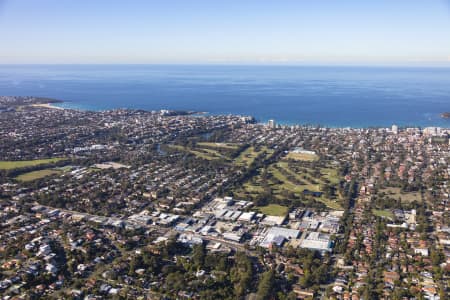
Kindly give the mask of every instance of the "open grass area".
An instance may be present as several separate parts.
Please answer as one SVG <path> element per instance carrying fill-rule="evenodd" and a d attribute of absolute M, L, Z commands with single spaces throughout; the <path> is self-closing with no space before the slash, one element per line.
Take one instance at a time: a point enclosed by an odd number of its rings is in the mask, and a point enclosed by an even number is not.
<path fill-rule="evenodd" d="M 31 181 L 49 176 L 61 174 L 62 172 L 61 170 L 51 169 L 46 169 L 42 170 L 34 171 L 22 174 L 16 177 L 15 179 L 22 182 L 26 182 Z"/>
<path fill-rule="evenodd" d="M 330 167 L 325 168 L 321 168 L 315 171 L 310 167 L 299 162 L 295 163 L 283 160 L 272 164 L 264 168 L 258 170 L 258 174 L 253 177 L 249 180 L 245 182 L 237 192 L 240 197 L 253 197 L 264 192 L 262 180 L 262 173 L 266 170 L 269 175 L 267 184 L 272 191 L 274 198 L 282 201 L 286 196 L 286 191 L 293 193 L 298 196 L 302 194 L 306 190 L 317 192 L 321 192 L 326 184 L 336 184 L 340 181 L 337 170 Z M 342 210 L 342 207 L 338 200 L 329 198 L 324 194 L 319 197 L 313 197 L 314 200 L 322 203 L 332 210 Z"/>
<path fill-rule="evenodd" d="M 284 162 L 280 162 L 276 164 L 280 168 L 285 172 L 298 180 L 302 182 L 304 182 L 303 187 L 310 190 L 319 191 L 320 189 L 320 184 L 321 184 L 325 183 L 320 179 L 322 178 L 316 178 L 311 174 L 310 173 L 308 169 L 306 169 L 307 171 L 302 173 L 298 173 L 291 169 L 289 167 L 288 163 Z M 288 180 L 287 178 L 284 179 Z"/>
<path fill-rule="evenodd" d="M 239 165 L 250 165 L 258 155 L 259 152 L 256 152 L 254 148 L 255 147 L 249 147 L 244 151 L 235 159 L 235 163 Z"/>
<path fill-rule="evenodd" d="M 336 210 L 343 210 L 343 207 L 338 202 L 331 200 L 328 199 L 323 196 L 321 197 L 319 197 L 315 198 L 316 201 L 321 202 L 329 208 Z"/>
<path fill-rule="evenodd" d="M 29 160 L 25 161 L 0 161 L 0 169 L 4 170 L 8 170 L 21 168 L 35 166 L 39 165 L 55 163 L 59 161 L 64 160 L 64 158 L 52 158 L 48 159 Z"/>
<path fill-rule="evenodd" d="M 291 175 L 296 178 L 296 179 L 312 186 L 323 185 L 327 183 L 332 184 L 339 184 L 340 180 L 337 170 L 332 168 L 320 168 L 320 176 L 315 175 L 313 170 L 307 167 L 303 167 L 304 172 L 299 173 L 291 169 L 286 161 L 282 161 L 278 163 L 277 162 L 277 166 L 284 170 L 287 173 Z"/>
<path fill-rule="evenodd" d="M 228 143 L 223 143 L 205 142 L 200 142 L 196 144 L 198 145 L 196 146 L 204 147 L 217 148 L 221 149 L 225 149 L 236 150 L 239 146 L 239 145 Z"/>
<path fill-rule="evenodd" d="M 376 216 L 381 217 L 392 219 L 394 218 L 392 217 L 394 217 L 392 212 L 388 210 L 380 210 L 372 209 L 372 213 Z"/>
<path fill-rule="evenodd" d="M 304 191 L 303 190 L 307 189 L 311 191 L 320 191 L 320 185 L 307 184 L 299 185 L 296 184 L 287 179 L 286 176 L 281 173 L 278 169 L 271 167 L 270 169 L 269 167 L 269 172 L 277 179 L 283 182 L 277 186 L 281 189 L 285 189 L 296 193 L 300 193 Z"/>
<path fill-rule="evenodd" d="M 268 215 L 277 216 L 283 216 L 287 215 L 288 211 L 288 207 L 280 205 L 274 204 L 270 204 L 266 206 L 257 207 L 258 211 L 259 211 L 264 214 Z"/>
<path fill-rule="evenodd" d="M 331 184 L 338 184 L 340 180 L 338 173 L 339 172 L 335 169 L 329 168 L 322 168 L 321 171 L 323 177 L 329 180 Z"/>
<path fill-rule="evenodd" d="M 181 146 L 182 145 L 169 145 L 170 148 L 180 150 L 178 151 L 183 151 L 191 153 L 200 158 L 207 160 L 226 159 L 226 158 L 221 155 L 221 154 L 214 150 L 208 149 L 200 149 L 202 148 L 196 149 L 196 150 Z"/>
<path fill-rule="evenodd" d="M 301 161 L 316 161 L 319 159 L 318 155 L 314 154 L 304 153 L 297 153 L 291 152 L 285 157 L 288 159 L 296 160 Z"/>
<path fill-rule="evenodd" d="M 264 190 L 260 184 L 251 182 L 247 182 L 244 184 L 244 188 L 246 192 L 253 193 L 260 193 L 264 191 Z"/>
<path fill-rule="evenodd" d="M 221 158 L 217 156 L 212 154 L 207 153 L 194 150 L 188 149 L 185 150 L 191 153 L 200 158 L 207 160 L 214 160 L 219 159 Z"/>
<path fill-rule="evenodd" d="M 253 147 L 249 147 L 238 156 L 234 161 L 235 164 L 243 166 L 249 166 L 255 159 L 257 157 L 262 154 L 266 155 L 267 156 L 272 154 L 273 150 L 266 148 L 268 147 L 263 147 L 258 151 Z"/>
<path fill-rule="evenodd" d="M 385 193 L 390 197 L 395 199 L 396 201 L 399 197 L 400 198 L 402 202 L 406 202 L 421 201 L 421 196 L 420 192 L 402 192 L 400 188 L 390 187 L 389 188 L 381 189 L 380 192 L 384 192 Z"/>
<path fill-rule="evenodd" d="M 225 158 L 225 156 L 221 154 L 221 153 L 216 150 L 205 148 L 197 148 L 195 149 L 199 151 L 197 152 L 207 153 L 220 158 Z"/>

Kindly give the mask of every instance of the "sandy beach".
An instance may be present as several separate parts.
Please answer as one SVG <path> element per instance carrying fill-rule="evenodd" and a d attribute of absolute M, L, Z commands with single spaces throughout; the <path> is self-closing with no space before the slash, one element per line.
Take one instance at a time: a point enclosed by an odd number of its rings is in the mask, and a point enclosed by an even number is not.
<path fill-rule="evenodd" d="M 38 104 L 33 104 L 30 106 L 36 107 L 40 107 L 50 109 L 55 109 L 64 110 L 64 108 L 55 106 L 53 104 L 49 103 L 42 103 Z"/>

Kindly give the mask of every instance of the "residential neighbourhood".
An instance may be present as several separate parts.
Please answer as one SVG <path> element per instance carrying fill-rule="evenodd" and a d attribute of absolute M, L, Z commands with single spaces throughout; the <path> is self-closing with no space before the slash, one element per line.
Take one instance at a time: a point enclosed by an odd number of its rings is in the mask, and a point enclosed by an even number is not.
<path fill-rule="evenodd" d="M 15 99 L 0 98 L 3 109 L 0 114 L 0 294 L 2 299 L 278 299 L 447 299 L 450 292 L 450 157 L 449 128 L 329 128 L 317 126 L 262 124 L 247 116 L 198 114 L 194 112 L 125 110 L 85 111 L 36 106 L 32 99 Z"/>

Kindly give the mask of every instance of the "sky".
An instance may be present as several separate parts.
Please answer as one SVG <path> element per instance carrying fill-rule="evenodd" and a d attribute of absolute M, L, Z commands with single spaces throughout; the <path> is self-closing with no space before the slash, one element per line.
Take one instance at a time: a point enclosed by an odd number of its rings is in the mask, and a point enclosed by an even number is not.
<path fill-rule="evenodd" d="M 0 64 L 62 64 L 117 63 L 149 64 L 153 63 L 224 64 L 363 64 L 450 65 L 450 0 L 205 0 L 38 0 L 0 0 Z"/>

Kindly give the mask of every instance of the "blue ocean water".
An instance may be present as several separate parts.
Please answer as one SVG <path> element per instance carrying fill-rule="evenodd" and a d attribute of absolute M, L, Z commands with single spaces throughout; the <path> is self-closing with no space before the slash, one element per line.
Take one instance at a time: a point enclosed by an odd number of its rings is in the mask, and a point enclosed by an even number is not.
<path fill-rule="evenodd" d="M 341 126 L 359 127 L 400 125 L 405 126 L 435 126 L 450 127 L 450 121 L 440 118 L 439 114 L 450 110 L 450 68 L 372 67 L 257 66 L 156 65 L 0 65 L 0 95 L 34 95 L 64 100 L 66 107 L 97 110 L 114 108 L 167 109 L 205 111 L 214 114 L 232 114 L 251 115 L 263 122 L 270 119 L 286 124 L 317 124 L 334 127 Z"/>

